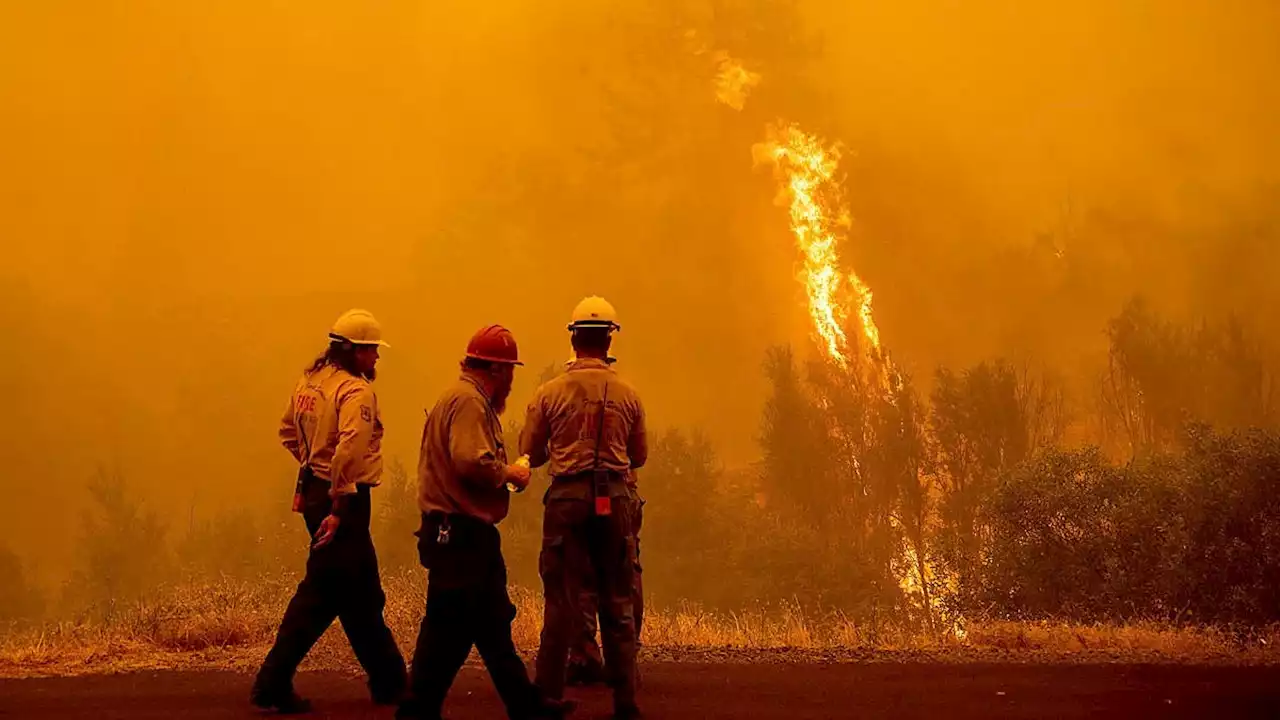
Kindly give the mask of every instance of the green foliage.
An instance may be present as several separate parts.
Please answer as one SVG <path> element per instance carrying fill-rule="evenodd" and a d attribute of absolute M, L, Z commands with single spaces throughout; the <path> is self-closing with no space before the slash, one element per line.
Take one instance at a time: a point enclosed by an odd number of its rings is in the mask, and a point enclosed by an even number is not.
<path fill-rule="evenodd" d="M 1110 464 L 1098 450 L 1048 451 L 1020 466 L 1001 481 L 981 515 L 991 530 L 980 575 L 967 579 L 989 615 L 1022 619 L 1051 617 L 1085 621 L 1121 621 L 1152 618 L 1197 622 L 1266 624 L 1280 620 L 1280 498 L 1280 437 L 1260 430 L 1220 434 L 1200 425 L 1188 434 L 1189 447 L 1183 454 L 1146 458 L 1122 467 Z"/>
<path fill-rule="evenodd" d="M 989 532 L 979 576 L 966 577 L 966 582 L 975 585 L 981 602 L 990 603 L 999 615 L 1035 618 L 1060 615 L 1083 620 L 1114 609 L 1126 614 L 1131 608 L 1117 606 L 1119 588 L 1140 588 L 1150 583 L 1149 567 L 1121 561 L 1124 548 L 1135 561 L 1134 532 L 1154 549 L 1164 540 L 1150 520 L 1173 508 L 1148 507 L 1145 502 L 1157 499 L 1123 470 L 1109 465 L 1099 451 L 1093 449 L 1080 451 L 1050 451 L 1017 468 L 994 489 L 990 501 L 979 510 Z"/>
<path fill-rule="evenodd" d="M 1183 518 L 1186 547 L 1176 570 L 1183 578 L 1173 602 L 1192 617 L 1207 622 L 1242 621 L 1256 623 L 1280 621 L 1280 435 L 1257 430 L 1218 434 L 1198 425 L 1187 434 L 1189 448 L 1184 459 L 1188 481 L 1184 489 Z"/>

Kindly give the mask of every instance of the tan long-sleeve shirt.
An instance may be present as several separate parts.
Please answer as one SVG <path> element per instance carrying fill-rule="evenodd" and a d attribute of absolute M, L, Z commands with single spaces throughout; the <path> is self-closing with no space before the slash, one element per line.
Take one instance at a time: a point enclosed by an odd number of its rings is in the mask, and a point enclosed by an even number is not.
<path fill-rule="evenodd" d="M 282 444 L 301 465 L 309 466 L 316 477 L 329 481 L 333 496 L 354 493 L 358 484 L 379 485 L 383 464 L 381 445 L 383 430 L 375 394 L 370 382 L 333 365 L 326 365 L 313 373 L 305 374 L 299 381 L 282 418 L 279 434 Z"/>
<path fill-rule="evenodd" d="M 529 455 L 533 468 L 550 462 L 550 474 L 554 477 L 577 475 L 595 469 L 597 444 L 599 448 L 598 468 L 626 475 L 646 462 L 648 450 L 644 408 L 636 392 L 605 360 L 581 359 L 571 364 L 564 373 L 541 386 L 529 404 L 520 440 L 520 453 Z M 600 413 L 603 400 L 607 406 L 602 424 Z"/>
<path fill-rule="evenodd" d="M 424 426 L 418 466 L 419 488 L 419 505 L 422 512 L 437 511 L 471 516 L 495 525 L 508 515 L 510 500 L 509 493 L 505 488 L 507 457 L 501 422 L 480 387 L 465 375 L 446 391 L 428 413 Z"/>

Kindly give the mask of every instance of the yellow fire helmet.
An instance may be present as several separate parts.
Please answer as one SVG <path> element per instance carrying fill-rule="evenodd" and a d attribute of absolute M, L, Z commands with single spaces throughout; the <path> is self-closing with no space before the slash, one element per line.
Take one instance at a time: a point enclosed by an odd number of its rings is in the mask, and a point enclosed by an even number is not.
<path fill-rule="evenodd" d="M 572 331 L 581 328 L 607 328 L 610 332 L 620 330 L 615 309 L 607 300 L 598 296 L 590 296 L 582 300 L 574 309 L 571 321 L 568 325 L 568 330 Z"/>
<path fill-rule="evenodd" d="M 346 342 L 356 345 L 376 345 L 384 347 L 390 346 L 382 340 L 382 332 L 380 324 L 369 311 L 361 309 L 352 309 L 342 314 L 335 322 L 329 333 L 329 340 L 336 342 Z"/>

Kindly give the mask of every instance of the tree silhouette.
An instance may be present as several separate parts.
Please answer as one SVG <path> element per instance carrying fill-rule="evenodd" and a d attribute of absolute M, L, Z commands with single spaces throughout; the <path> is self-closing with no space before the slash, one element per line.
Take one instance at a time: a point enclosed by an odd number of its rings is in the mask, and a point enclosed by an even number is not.
<path fill-rule="evenodd" d="M 77 606 L 110 616 L 155 590 L 169 576 L 170 560 L 166 543 L 166 528 L 158 516 L 129 495 L 121 474 L 100 469 L 87 487 L 93 506 L 84 515 L 80 545 L 80 567 L 74 572 L 67 589 L 69 597 Z"/>
<path fill-rule="evenodd" d="M 44 604 L 42 594 L 27 575 L 22 562 L 18 555 L 6 545 L 0 545 L 0 625 L 33 621 L 44 615 Z"/>

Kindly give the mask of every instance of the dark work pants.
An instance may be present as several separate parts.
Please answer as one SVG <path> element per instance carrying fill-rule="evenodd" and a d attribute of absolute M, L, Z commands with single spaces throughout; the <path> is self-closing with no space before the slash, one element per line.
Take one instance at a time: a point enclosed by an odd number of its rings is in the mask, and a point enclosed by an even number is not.
<path fill-rule="evenodd" d="M 514 646 L 510 629 L 517 612 L 508 595 L 506 569 L 497 527 L 463 515 L 424 514 L 418 542 L 420 561 L 429 570 L 426 606 L 411 667 L 411 696 L 401 708 L 401 716 L 438 719 L 448 691 L 474 645 L 479 652 L 511 719 L 531 717 L 540 704 L 540 696 Z M 448 542 L 441 542 L 441 523 L 448 525 Z"/>
<path fill-rule="evenodd" d="M 616 711 L 635 706 L 635 663 L 636 641 L 633 599 L 635 567 L 635 536 L 632 530 L 635 500 L 621 496 L 612 498 L 612 513 L 606 516 L 595 516 L 591 501 L 572 499 L 549 499 L 546 504 L 540 568 L 545 594 L 544 621 L 536 666 L 538 687 L 551 698 L 562 698 L 566 677 L 566 663 L 570 644 L 579 638 L 583 613 L 579 589 L 594 584 L 597 593 L 605 665 L 613 691 Z"/>
<path fill-rule="evenodd" d="M 268 654 L 254 682 L 254 695 L 270 697 L 292 692 L 292 681 L 298 665 L 335 619 L 339 619 L 358 660 L 368 675 L 369 688 L 375 699 L 395 699 L 403 690 L 407 680 L 404 661 L 383 618 L 385 598 L 381 585 L 377 557 L 370 533 L 370 487 L 359 485 L 357 493 L 348 500 L 350 511 L 340 524 L 331 543 L 309 552 L 305 576 L 289 604 L 279 628 L 275 643 Z M 329 482 L 312 477 L 305 481 L 303 514 L 309 536 L 313 537 L 331 509 Z"/>
<path fill-rule="evenodd" d="M 570 667 L 597 668 L 603 666 L 603 660 L 597 640 L 597 630 L 598 599 L 596 583 L 592 582 L 578 588 L 579 608 L 582 613 L 582 624 L 576 640 L 570 643 L 568 663 Z M 642 626 L 644 602 L 642 575 L 642 569 L 639 559 L 639 536 L 641 531 L 643 510 L 643 501 L 637 499 L 633 507 L 635 512 L 632 524 L 632 531 L 635 538 L 635 551 L 636 555 L 633 559 L 635 571 L 632 596 L 636 643 L 639 648 Z"/>

